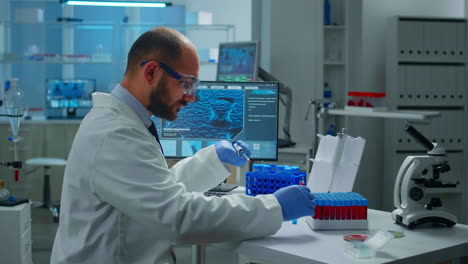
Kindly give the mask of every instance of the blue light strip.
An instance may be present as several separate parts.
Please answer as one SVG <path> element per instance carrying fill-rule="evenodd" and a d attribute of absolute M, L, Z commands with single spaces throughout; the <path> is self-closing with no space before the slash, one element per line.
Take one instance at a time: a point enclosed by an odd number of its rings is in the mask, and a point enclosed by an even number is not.
<path fill-rule="evenodd" d="M 70 0 L 66 2 L 67 5 L 71 5 L 92 6 L 103 6 L 122 7 L 166 7 L 167 5 L 166 3 L 162 2 L 134 2 L 106 1 L 80 1 Z"/>

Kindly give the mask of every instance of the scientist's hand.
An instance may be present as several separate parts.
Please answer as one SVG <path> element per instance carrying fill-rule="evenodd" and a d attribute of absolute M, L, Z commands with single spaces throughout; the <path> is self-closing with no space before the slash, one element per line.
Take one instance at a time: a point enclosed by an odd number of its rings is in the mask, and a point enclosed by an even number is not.
<path fill-rule="evenodd" d="M 315 211 L 315 205 L 314 196 L 310 193 L 310 189 L 308 187 L 297 185 L 292 185 L 280 189 L 273 193 L 279 202 L 281 206 L 283 215 L 283 221 L 286 221 L 299 218 L 305 216 L 314 216 Z"/>
<path fill-rule="evenodd" d="M 218 157 L 222 162 L 234 165 L 235 166 L 240 167 L 244 165 L 247 160 L 243 155 L 238 153 L 238 151 L 234 148 L 233 143 L 230 142 L 225 140 L 223 140 L 215 144 L 215 147 Z M 252 152 L 249 150 L 249 146 L 241 140 L 237 140 L 239 141 L 235 141 L 243 150 L 243 151 L 249 158 Z"/>

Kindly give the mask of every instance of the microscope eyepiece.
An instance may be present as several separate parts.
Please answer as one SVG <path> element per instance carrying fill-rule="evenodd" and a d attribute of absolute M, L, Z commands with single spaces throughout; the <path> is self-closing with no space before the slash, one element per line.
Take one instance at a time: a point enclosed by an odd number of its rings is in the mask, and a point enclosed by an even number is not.
<path fill-rule="evenodd" d="M 434 146 L 431 141 L 430 141 L 423 135 L 410 124 L 408 124 L 404 129 L 404 131 L 414 138 L 417 141 L 424 146 L 424 147 L 427 151 L 431 151 L 434 147 Z"/>

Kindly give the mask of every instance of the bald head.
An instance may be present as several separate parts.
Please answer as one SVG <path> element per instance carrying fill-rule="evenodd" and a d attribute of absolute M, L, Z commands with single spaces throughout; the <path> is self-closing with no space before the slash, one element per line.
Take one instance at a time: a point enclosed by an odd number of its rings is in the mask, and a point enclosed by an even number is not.
<path fill-rule="evenodd" d="M 196 54 L 196 50 L 192 42 L 185 36 L 179 32 L 173 29 L 165 27 L 157 27 L 142 34 L 133 44 L 128 54 L 126 71 L 125 74 L 127 78 L 133 75 L 138 71 L 139 65 L 141 62 L 149 60 L 158 60 L 172 66 L 171 64 L 179 62 L 183 56 L 187 52 Z"/>

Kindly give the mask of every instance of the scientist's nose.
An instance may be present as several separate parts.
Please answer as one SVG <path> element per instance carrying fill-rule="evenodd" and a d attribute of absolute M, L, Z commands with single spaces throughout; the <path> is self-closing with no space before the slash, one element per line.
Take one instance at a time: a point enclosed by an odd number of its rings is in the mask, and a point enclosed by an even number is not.
<path fill-rule="evenodd" d="M 195 102 L 196 98 L 196 95 L 195 94 L 185 95 L 184 93 L 184 99 L 187 103 L 191 103 Z"/>

